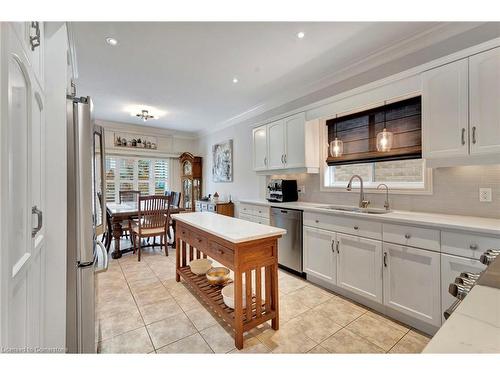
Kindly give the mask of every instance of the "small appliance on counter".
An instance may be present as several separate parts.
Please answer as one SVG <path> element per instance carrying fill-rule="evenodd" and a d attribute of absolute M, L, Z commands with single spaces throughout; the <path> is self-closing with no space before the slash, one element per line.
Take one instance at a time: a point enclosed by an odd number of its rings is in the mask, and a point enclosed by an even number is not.
<path fill-rule="evenodd" d="M 272 179 L 268 184 L 267 189 L 266 199 L 271 202 L 280 202 L 278 203 L 297 201 L 298 199 L 297 180 Z"/>

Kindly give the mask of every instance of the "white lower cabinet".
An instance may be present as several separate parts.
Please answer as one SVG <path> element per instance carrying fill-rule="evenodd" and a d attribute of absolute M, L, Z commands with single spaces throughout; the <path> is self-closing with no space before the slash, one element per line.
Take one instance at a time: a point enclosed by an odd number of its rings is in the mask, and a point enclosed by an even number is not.
<path fill-rule="evenodd" d="M 369 299 L 381 303 L 383 302 L 382 293 L 383 288 L 382 275 L 382 242 L 377 240 L 368 239 L 350 235 L 337 233 L 336 237 L 338 242 L 337 281 L 338 286 Z"/>
<path fill-rule="evenodd" d="M 465 272 L 471 272 L 478 273 L 482 271 L 486 268 L 479 260 L 445 254 L 441 254 L 441 319 L 444 324 L 445 320 L 443 314 L 446 309 L 450 307 L 455 300 L 455 297 L 451 296 L 448 291 L 449 284 L 453 282 L 456 277 L 460 276 L 460 273 Z"/>
<path fill-rule="evenodd" d="M 336 233 L 329 231 L 305 226 L 303 229 L 304 271 L 308 274 L 334 285 L 336 284 L 337 273 L 336 238 Z"/>
<path fill-rule="evenodd" d="M 436 252 L 423 250 L 394 244 L 384 243 L 383 266 L 384 304 L 389 307 L 435 326 L 441 326 L 440 254 Z"/>

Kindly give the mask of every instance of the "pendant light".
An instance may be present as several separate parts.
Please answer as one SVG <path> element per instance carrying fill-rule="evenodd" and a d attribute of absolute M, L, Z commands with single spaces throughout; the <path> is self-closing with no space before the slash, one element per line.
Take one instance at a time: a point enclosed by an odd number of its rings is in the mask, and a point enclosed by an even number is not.
<path fill-rule="evenodd" d="M 377 150 L 380 152 L 388 152 L 391 150 L 393 143 L 393 134 L 392 132 L 388 132 L 386 128 L 386 102 L 384 102 L 384 127 L 383 131 L 378 133 L 377 136 Z"/>
<path fill-rule="evenodd" d="M 331 141 L 329 146 L 330 150 L 330 155 L 333 157 L 338 157 L 342 156 L 343 152 L 343 141 L 338 139 L 337 136 L 337 123 L 335 123 L 335 137 L 334 141 Z M 337 120 L 337 116 L 336 114 L 336 118 Z"/>

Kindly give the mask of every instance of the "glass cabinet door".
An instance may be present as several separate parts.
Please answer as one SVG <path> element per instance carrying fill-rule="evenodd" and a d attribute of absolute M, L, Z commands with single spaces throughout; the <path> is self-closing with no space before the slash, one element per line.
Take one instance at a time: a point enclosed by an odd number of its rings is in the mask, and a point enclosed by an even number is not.
<path fill-rule="evenodd" d="M 189 209 L 193 208 L 192 195 L 192 180 L 188 179 L 184 179 L 183 184 L 183 196 L 184 208 Z"/>

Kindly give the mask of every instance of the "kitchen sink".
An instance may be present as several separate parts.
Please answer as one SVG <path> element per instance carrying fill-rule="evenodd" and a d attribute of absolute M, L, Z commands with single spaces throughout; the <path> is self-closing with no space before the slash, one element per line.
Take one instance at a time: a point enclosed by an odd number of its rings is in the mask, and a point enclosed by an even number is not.
<path fill-rule="evenodd" d="M 384 214 L 392 212 L 390 211 L 392 210 L 387 210 L 383 208 L 363 208 L 347 206 L 326 206 L 321 208 L 326 209 L 340 211 L 365 213 L 370 214 Z"/>

